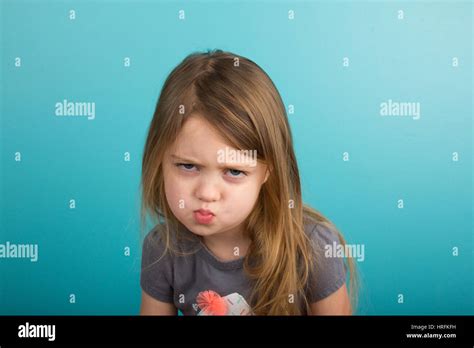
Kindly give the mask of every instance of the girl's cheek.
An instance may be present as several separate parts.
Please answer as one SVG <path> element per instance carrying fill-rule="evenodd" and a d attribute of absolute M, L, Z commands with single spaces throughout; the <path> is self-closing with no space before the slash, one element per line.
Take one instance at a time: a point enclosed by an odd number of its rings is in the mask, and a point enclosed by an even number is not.
<path fill-rule="evenodd" d="M 232 212 L 232 214 L 237 214 L 241 213 L 247 209 L 247 205 L 252 204 L 249 202 L 253 199 L 249 194 L 248 187 L 240 187 L 238 188 L 233 188 L 227 191 L 223 197 L 223 201 L 227 202 L 222 204 L 226 205 L 226 209 Z"/>
<path fill-rule="evenodd" d="M 175 179 L 171 177 L 165 181 L 165 192 L 168 203 L 173 211 L 178 201 L 177 197 L 179 196 L 179 191 L 178 193 L 179 188 Z"/>
<path fill-rule="evenodd" d="M 181 180 L 175 178 L 169 182 L 169 184 L 166 188 L 166 192 L 169 204 L 173 205 L 173 209 L 183 208 L 187 206 L 185 201 L 189 200 L 190 192 L 189 192 L 186 184 Z"/>
<path fill-rule="evenodd" d="M 249 206 L 252 207 L 258 198 L 260 191 L 261 187 L 259 186 L 257 182 L 252 182 L 247 186 L 245 190 L 241 190 L 241 200 L 242 202 L 246 202 L 245 204 Z"/>

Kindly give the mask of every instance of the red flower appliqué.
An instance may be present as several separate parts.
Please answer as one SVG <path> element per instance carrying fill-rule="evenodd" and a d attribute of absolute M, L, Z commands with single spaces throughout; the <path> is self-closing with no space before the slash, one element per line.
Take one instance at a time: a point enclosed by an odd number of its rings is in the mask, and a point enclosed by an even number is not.
<path fill-rule="evenodd" d="M 228 311 L 228 307 L 227 303 L 224 298 L 223 298 L 217 293 L 211 290 L 207 290 L 199 293 L 196 299 L 198 305 L 201 310 L 203 310 L 206 315 L 226 315 Z"/>

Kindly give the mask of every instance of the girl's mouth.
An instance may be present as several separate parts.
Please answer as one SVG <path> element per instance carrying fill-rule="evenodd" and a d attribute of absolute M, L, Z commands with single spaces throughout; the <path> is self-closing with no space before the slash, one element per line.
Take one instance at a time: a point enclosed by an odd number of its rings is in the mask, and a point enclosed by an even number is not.
<path fill-rule="evenodd" d="M 197 223 L 198 222 L 200 224 L 210 224 L 215 216 L 214 215 L 211 211 L 202 209 L 200 209 L 195 211 L 194 212 L 194 217 Z"/>

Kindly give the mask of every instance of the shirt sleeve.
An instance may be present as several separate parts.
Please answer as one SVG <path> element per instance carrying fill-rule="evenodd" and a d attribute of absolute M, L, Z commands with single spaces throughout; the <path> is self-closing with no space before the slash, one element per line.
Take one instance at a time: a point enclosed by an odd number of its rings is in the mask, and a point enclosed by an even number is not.
<path fill-rule="evenodd" d="M 140 285 L 142 290 L 152 297 L 162 302 L 173 303 L 172 270 L 172 259 L 168 250 L 164 255 L 165 247 L 162 238 L 157 232 L 156 230 L 153 230 L 145 237 L 142 248 L 142 257 L 141 266 Z"/>
<path fill-rule="evenodd" d="M 346 273 L 344 259 L 340 257 L 336 257 L 330 253 L 326 253 L 326 248 L 334 249 L 334 243 L 339 246 L 340 242 L 336 231 L 317 222 L 310 233 L 310 238 L 313 244 L 316 255 L 314 269 L 310 274 L 308 286 L 308 299 L 309 303 L 314 303 L 327 297 L 344 285 L 346 281 Z"/>

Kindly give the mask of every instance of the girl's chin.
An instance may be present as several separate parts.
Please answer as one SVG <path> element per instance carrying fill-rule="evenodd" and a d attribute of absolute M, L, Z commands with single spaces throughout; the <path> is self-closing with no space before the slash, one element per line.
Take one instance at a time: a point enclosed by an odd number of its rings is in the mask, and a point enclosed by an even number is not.
<path fill-rule="evenodd" d="M 209 228 L 209 226 L 203 226 L 198 224 L 195 226 L 190 227 L 192 228 L 188 228 L 191 232 L 197 235 L 202 236 L 209 236 L 217 233 L 219 233 L 214 230 Z"/>
<path fill-rule="evenodd" d="M 186 223 L 183 222 L 183 220 L 180 220 L 183 225 L 191 232 L 194 234 L 202 236 L 207 236 L 216 233 L 215 226 L 213 225 L 205 225 L 197 223 L 194 219 L 186 219 Z"/>

